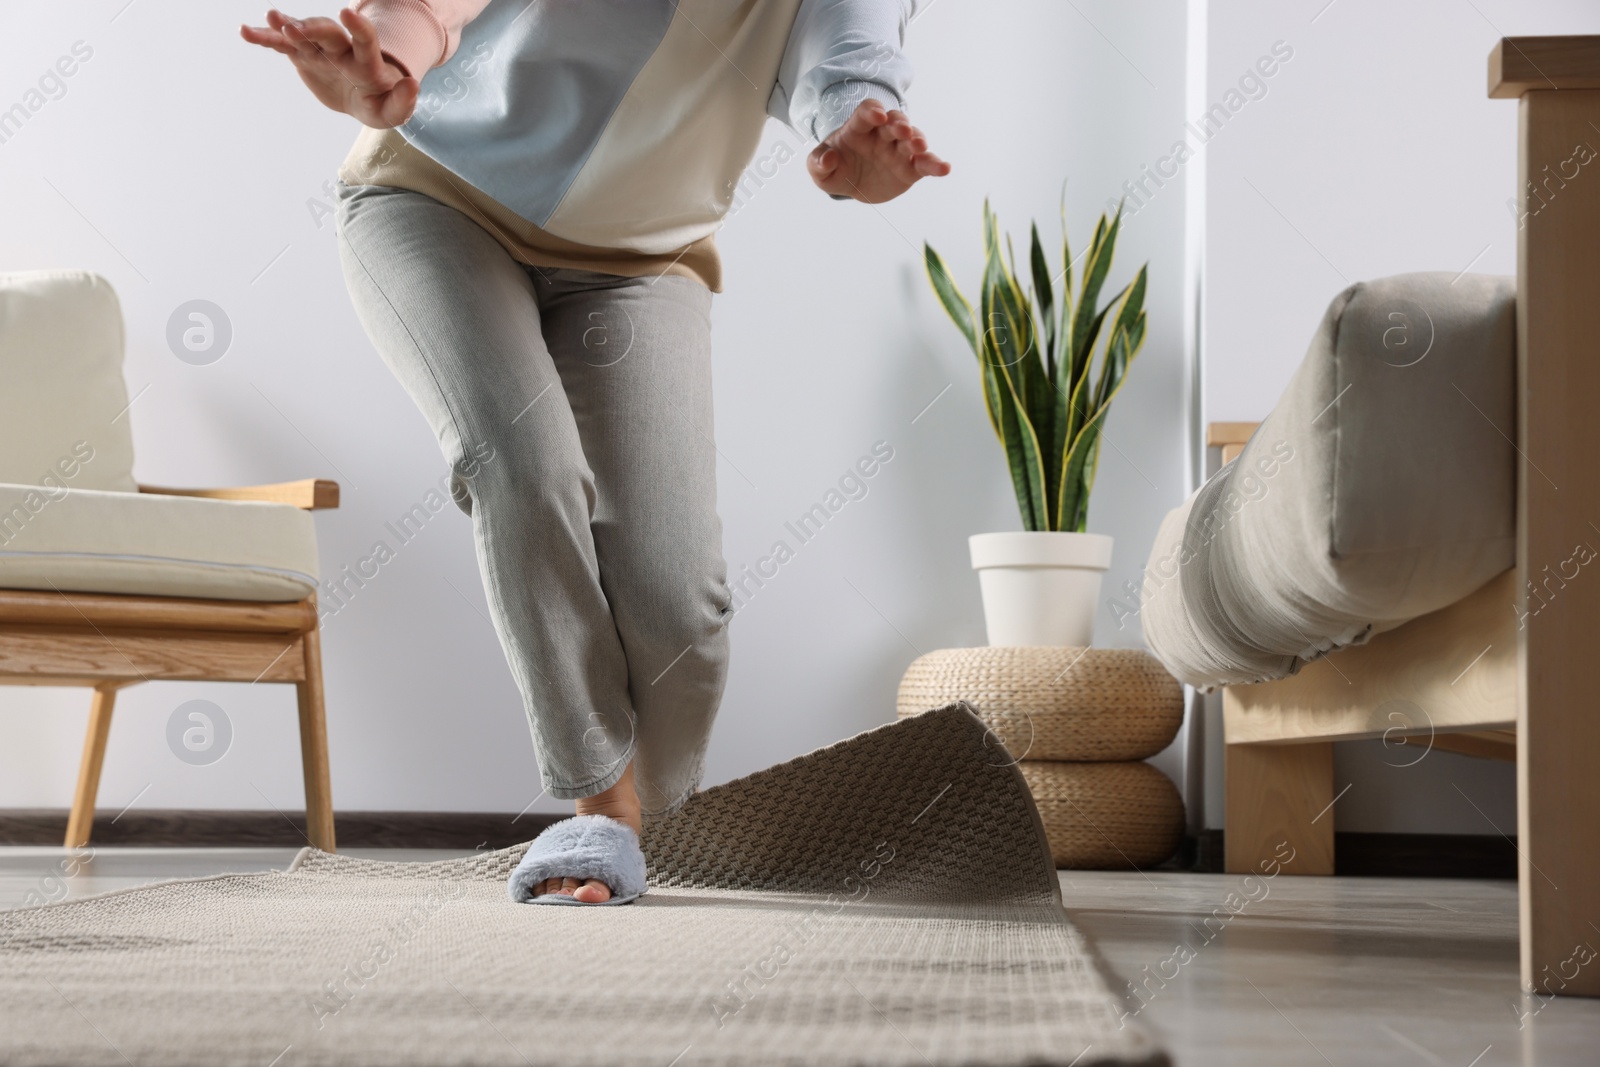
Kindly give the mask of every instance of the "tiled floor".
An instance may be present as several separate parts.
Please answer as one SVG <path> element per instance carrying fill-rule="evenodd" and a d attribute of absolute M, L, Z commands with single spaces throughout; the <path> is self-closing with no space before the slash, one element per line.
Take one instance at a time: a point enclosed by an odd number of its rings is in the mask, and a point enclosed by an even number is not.
<path fill-rule="evenodd" d="M 1222 875 L 1061 872 L 1063 893 L 1071 916 L 1095 943 L 1132 1017 L 1152 1028 L 1167 1044 L 1178 1067 L 1311 1064 L 1497 1067 L 1512 1064 L 1600 1066 L 1600 1001 L 1557 998 L 1544 1002 L 1517 993 L 1516 886 L 1507 882 L 1289 878 L 1254 880 Z M 0 848 L 0 908 L 36 900 L 75 897 L 166 879 L 281 867 L 295 855 L 293 849 L 102 849 L 80 865 L 59 848 Z M 455 853 L 352 850 L 354 854 L 401 860 L 440 859 Z"/>

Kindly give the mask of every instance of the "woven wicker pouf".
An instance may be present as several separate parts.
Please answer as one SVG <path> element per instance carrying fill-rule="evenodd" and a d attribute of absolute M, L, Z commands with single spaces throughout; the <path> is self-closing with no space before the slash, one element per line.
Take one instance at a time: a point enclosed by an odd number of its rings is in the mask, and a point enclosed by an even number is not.
<path fill-rule="evenodd" d="M 977 647 L 938 650 L 919 657 L 909 666 L 899 686 L 897 709 L 901 718 L 961 700 L 970 702 L 1004 745 L 1018 760 L 1124 761 L 1145 759 L 1164 749 L 1176 735 L 1183 718 L 1182 688 L 1150 654 L 1141 650 L 1056 647 Z"/>
<path fill-rule="evenodd" d="M 1181 843 L 1185 823 L 1183 802 L 1174 784 L 1161 771 L 1145 762 L 1090 763 L 1027 761 L 1018 764 L 1036 801 L 1056 867 L 1083 869 L 1124 869 L 1157 865 L 1172 855 Z"/>
<path fill-rule="evenodd" d="M 1183 720 L 1182 688 L 1151 655 L 1141 650 L 1057 647 L 976 647 L 939 650 L 919 657 L 908 668 L 898 689 L 897 712 L 903 718 L 958 701 L 969 702 L 1017 762 L 1036 800 L 1057 867 L 1085 869 L 1122 869 L 1154 865 L 1168 858 L 1181 843 L 1185 819 L 1182 799 L 1173 783 L 1159 770 L 1142 761 L 1170 745 Z"/>

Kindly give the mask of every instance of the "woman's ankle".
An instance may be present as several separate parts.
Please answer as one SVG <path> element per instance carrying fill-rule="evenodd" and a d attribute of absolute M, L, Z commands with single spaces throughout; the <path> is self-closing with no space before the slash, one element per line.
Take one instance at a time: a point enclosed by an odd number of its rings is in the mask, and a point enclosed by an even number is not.
<path fill-rule="evenodd" d="M 629 810 L 621 806 L 599 806 L 591 807 L 580 803 L 575 814 L 582 816 L 593 815 L 602 815 L 623 823 L 627 825 L 637 833 L 642 834 L 642 818 L 638 808 Z"/>
<path fill-rule="evenodd" d="M 576 812 L 580 815 L 603 815 L 629 825 L 636 832 L 642 832 L 641 805 L 634 785 L 633 770 L 631 762 L 620 779 L 608 789 L 592 796 L 576 799 Z"/>

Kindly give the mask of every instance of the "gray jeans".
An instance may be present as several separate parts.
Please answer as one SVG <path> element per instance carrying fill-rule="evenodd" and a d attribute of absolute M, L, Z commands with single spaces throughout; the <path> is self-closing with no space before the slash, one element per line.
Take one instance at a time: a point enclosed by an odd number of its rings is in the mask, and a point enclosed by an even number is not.
<path fill-rule="evenodd" d="M 456 502 L 472 517 L 478 558 L 496 630 L 527 707 L 542 783 L 558 799 L 591 796 L 614 784 L 631 761 L 646 814 L 675 810 L 697 786 L 726 674 L 731 607 L 717 511 L 707 288 L 683 277 L 628 278 L 585 271 L 524 267 L 469 216 L 414 191 L 339 183 L 337 220 L 343 270 L 357 311 L 374 345 L 429 421 L 452 468 Z"/>

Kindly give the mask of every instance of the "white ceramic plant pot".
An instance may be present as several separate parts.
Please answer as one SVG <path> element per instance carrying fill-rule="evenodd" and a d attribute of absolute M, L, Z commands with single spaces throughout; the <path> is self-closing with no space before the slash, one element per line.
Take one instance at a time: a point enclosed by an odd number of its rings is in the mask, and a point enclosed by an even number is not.
<path fill-rule="evenodd" d="M 1102 579 L 1111 562 L 1113 539 L 1106 535 L 1070 532 L 1007 532 L 972 535 L 969 539 L 972 565 L 979 574 L 990 646 L 1087 646 L 1091 645 Z"/>

